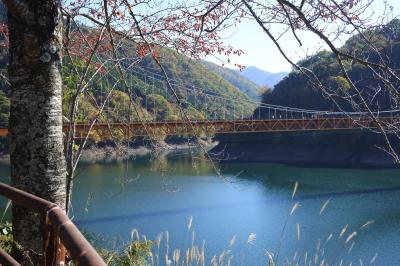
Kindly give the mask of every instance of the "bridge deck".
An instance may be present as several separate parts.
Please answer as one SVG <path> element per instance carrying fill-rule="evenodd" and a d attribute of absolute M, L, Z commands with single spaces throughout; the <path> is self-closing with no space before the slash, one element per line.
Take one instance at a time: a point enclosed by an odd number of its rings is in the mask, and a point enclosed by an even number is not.
<path fill-rule="evenodd" d="M 360 118 L 315 118 L 293 119 L 279 119 L 259 120 L 255 119 L 235 120 L 213 120 L 179 121 L 153 121 L 122 123 L 99 123 L 95 124 L 92 130 L 91 137 L 96 137 L 102 139 L 106 139 L 116 134 L 121 134 L 125 137 L 168 135 L 201 135 L 224 134 L 238 133 L 261 132 L 273 132 L 306 131 L 337 130 L 368 128 L 376 128 L 376 124 L 372 119 L 364 117 Z M 89 124 L 76 124 L 76 136 L 80 138 L 84 137 L 89 127 Z M 380 117 L 379 122 L 386 124 L 392 124 L 400 122 L 400 117 Z M 8 128 L 0 128 L 0 136 L 8 136 Z M 64 131 L 68 131 L 68 124 L 64 124 Z"/>

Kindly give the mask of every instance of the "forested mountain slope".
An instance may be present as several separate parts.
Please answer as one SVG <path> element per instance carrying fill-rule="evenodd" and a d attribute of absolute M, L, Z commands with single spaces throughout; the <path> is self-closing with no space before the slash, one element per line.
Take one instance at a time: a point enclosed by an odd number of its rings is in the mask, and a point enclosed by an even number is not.
<path fill-rule="evenodd" d="M 348 132 L 309 132 L 252 134 L 217 136 L 221 143 L 212 151 L 216 153 L 223 152 L 225 159 L 234 160 L 262 161 L 318 165 L 319 163 L 329 165 L 354 166 L 362 164 L 369 165 L 392 165 L 391 158 L 376 147 L 386 147 L 382 135 L 364 131 Z M 300 108 L 327 111 L 339 111 L 338 107 L 319 90 L 315 88 L 308 77 L 298 71 L 293 71 L 276 85 L 274 91 L 269 91 L 263 95 L 263 103 Z M 361 90 L 364 97 L 372 110 L 389 110 L 396 107 L 396 100 L 389 95 L 387 91 L 378 89 L 382 86 L 381 81 L 365 66 L 355 61 L 348 61 L 346 66 L 351 78 Z M 340 68 L 332 52 L 323 51 L 300 62 L 301 66 L 314 70 L 322 84 L 335 91 L 345 92 L 351 89 L 346 80 L 340 76 Z M 385 26 L 365 33 L 373 41 L 376 46 L 389 60 L 391 67 L 399 70 L 400 62 L 400 20 L 395 20 Z M 370 60 L 378 60 L 371 55 L 366 53 L 359 35 L 355 35 L 347 41 L 341 49 L 364 56 Z M 340 97 L 333 97 L 342 109 L 349 111 L 360 111 Z M 263 109 L 254 111 L 255 116 L 267 117 L 267 112 Z"/>
<path fill-rule="evenodd" d="M 183 109 L 188 118 L 195 119 L 231 117 L 233 114 L 232 110 L 236 109 L 236 114 L 250 115 L 253 110 L 249 102 L 250 98 L 236 87 L 217 74 L 205 68 L 201 62 L 188 58 L 168 49 L 160 49 L 159 58 L 167 73 L 168 77 L 174 85 L 175 92 L 181 100 Z M 182 119 L 182 114 L 177 106 L 177 102 L 173 94 L 168 88 L 160 69 L 150 57 L 145 57 L 131 69 L 126 69 L 126 82 L 129 88 L 126 87 L 124 82 L 119 82 L 117 86 L 113 89 L 100 120 L 115 121 L 164 119 Z M 87 93 L 83 95 L 78 113 L 78 121 L 82 122 L 92 118 L 97 114 L 98 109 L 94 101 L 101 102 L 106 98 L 107 92 L 114 86 L 115 78 L 120 76 L 116 69 L 105 75 L 100 75 L 91 82 Z M 65 57 L 63 69 L 64 93 L 63 104 L 63 110 L 65 117 L 80 78 L 72 69 L 72 63 L 76 69 L 83 69 L 86 63 L 82 60 L 75 59 L 73 63 Z M 9 89 L 2 79 L 0 94 L 0 126 L 7 126 L 9 107 Z M 7 59 L 8 55 L 4 54 L 0 59 L 0 69 L 6 75 Z M 205 95 L 204 93 L 220 97 L 216 99 Z M 237 102 L 223 100 L 223 98 L 234 100 Z M 130 94 L 134 101 L 129 105 L 131 99 Z M 94 67 L 88 71 L 95 72 Z M 188 94 L 187 89 L 194 91 Z"/>
<path fill-rule="evenodd" d="M 232 117 L 234 109 L 236 111 L 236 115 L 240 114 L 249 115 L 253 111 L 251 106 L 248 101 L 250 100 L 249 96 L 240 90 L 237 85 L 228 81 L 216 71 L 215 72 L 205 67 L 202 62 L 193 60 L 185 56 L 180 55 L 173 51 L 168 49 L 161 49 L 159 55 L 159 59 L 166 69 L 168 77 L 174 81 L 179 96 L 183 98 L 189 98 L 189 104 L 198 110 L 203 111 L 203 115 L 208 118 L 213 118 Z M 162 74 L 152 58 L 147 58 L 139 64 L 144 69 L 160 75 Z M 192 88 L 196 88 L 196 95 L 188 93 L 184 90 Z M 217 96 L 222 98 L 206 96 L 204 93 Z"/>
<path fill-rule="evenodd" d="M 235 70 L 223 67 L 208 61 L 202 61 L 203 65 L 212 72 L 217 74 L 236 87 L 251 98 L 258 101 L 260 100 L 261 87 L 256 84 L 239 73 Z"/>

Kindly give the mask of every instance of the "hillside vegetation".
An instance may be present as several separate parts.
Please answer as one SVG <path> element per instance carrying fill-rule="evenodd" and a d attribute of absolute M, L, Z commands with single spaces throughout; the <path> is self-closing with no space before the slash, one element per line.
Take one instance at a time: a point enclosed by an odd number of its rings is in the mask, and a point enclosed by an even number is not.
<path fill-rule="evenodd" d="M 260 100 L 261 92 L 261 87 L 259 86 L 242 75 L 235 70 L 223 67 L 208 61 L 202 61 L 203 65 L 209 70 L 214 73 L 220 76 L 230 83 L 236 87 L 251 98 L 258 101 Z"/>
<path fill-rule="evenodd" d="M 173 94 L 168 88 L 160 69 L 151 58 L 144 58 L 138 65 L 127 71 L 126 82 L 119 82 L 115 87 L 109 97 L 103 113 L 100 117 L 100 121 L 106 121 L 113 122 L 117 121 L 152 120 L 179 120 L 183 117 L 191 119 L 201 119 L 230 118 L 242 115 L 247 116 L 251 114 L 254 107 L 248 103 L 250 98 L 236 87 L 217 74 L 205 68 L 202 63 L 181 55 L 169 49 L 160 49 L 159 58 L 166 71 L 176 93 L 181 102 L 182 111 L 178 107 L 178 103 Z M 98 105 L 105 100 L 109 91 L 115 84 L 115 77 L 120 76 L 116 69 L 105 75 L 100 75 L 91 82 L 87 93 L 81 95 L 80 104 L 78 111 L 78 123 L 90 120 L 98 115 Z M 76 86 L 81 78 L 72 70 L 72 64 L 76 69 L 84 70 L 85 62 L 76 57 L 73 63 L 65 57 L 63 69 L 64 88 L 63 93 L 63 109 L 64 117 L 68 117 L 69 107 L 76 91 Z M 10 94 L 9 87 L 1 80 L 0 101 L 0 126 L 7 126 L 9 114 L 10 102 L 9 98 Z M 8 55 L 3 55 L 0 60 L 1 64 L 1 71 L 6 74 L 7 61 Z M 96 71 L 94 66 L 89 69 L 89 76 Z M 228 101 L 224 98 L 232 100 Z"/>
<path fill-rule="evenodd" d="M 270 91 L 263 95 L 263 102 L 267 103 L 307 109 L 326 110 L 338 110 L 333 101 L 322 95 L 321 90 L 315 88 L 310 80 L 305 75 L 298 71 L 293 71 L 275 86 L 275 90 Z M 396 104 L 387 92 L 387 90 L 378 90 L 383 85 L 382 81 L 375 76 L 367 67 L 355 61 L 345 61 L 351 80 L 362 90 L 363 97 L 368 101 L 369 107 L 373 110 L 389 110 Z M 350 90 L 350 86 L 343 77 L 339 66 L 334 54 L 327 51 L 323 51 L 300 62 L 301 66 L 312 70 L 316 75 L 323 85 L 342 95 L 345 92 Z M 393 69 L 399 69 L 400 65 L 400 20 L 394 20 L 385 26 L 365 33 L 363 34 L 373 41 L 378 50 L 388 58 Z M 351 54 L 357 54 L 373 62 L 377 60 L 376 55 L 370 53 L 359 35 L 355 35 L 347 41 L 341 49 Z M 342 109 L 349 111 L 357 111 L 346 101 L 338 97 L 333 97 L 340 105 Z M 357 102 L 359 100 L 354 97 Z"/>
<path fill-rule="evenodd" d="M 174 81 L 176 91 L 179 97 L 188 100 L 183 106 L 189 106 L 198 110 L 207 118 L 229 118 L 235 117 L 250 115 L 253 111 L 252 106 L 247 102 L 250 100 L 249 96 L 240 90 L 237 85 L 230 82 L 223 77 L 218 73 L 206 68 L 201 62 L 193 60 L 185 56 L 180 55 L 173 51 L 168 49 L 161 49 L 159 57 L 166 70 L 168 77 Z M 162 73 L 153 60 L 147 57 L 140 65 L 143 69 L 157 74 L 161 76 Z M 165 84 L 158 84 L 158 88 L 163 87 L 165 90 Z M 187 89 L 195 91 L 188 93 Z"/>
<path fill-rule="evenodd" d="M 385 145 L 381 135 L 364 131 L 348 132 L 308 133 L 303 132 L 285 133 L 274 133 L 221 136 L 217 138 L 222 142 L 214 150 L 214 152 L 225 152 L 225 156 L 232 160 L 262 161 L 316 164 L 320 162 L 324 164 L 356 165 L 361 164 L 375 165 L 386 164 L 392 164 L 391 158 L 375 147 Z M 307 76 L 298 71 L 293 71 L 276 85 L 274 91 L 268 91 L 263 96 L 262 102 L 284 106 L 325 111 L 339 111 L 337 107 L 331 100 L 324 96 L 321 90 L 315 88 Z M 355 61 L 345 61 L 351 79 L 362 89 L 362 94 L 368 101 L 371 110 L 390 110 L 397 104 L 386 90 L 379 90 L 381 82 L 367 67 Z M 322 84 L 339 93 L 351 90 L 350 86 L 345 79 L 341 77 L 340 69 L 334 55 L 327 51 L 323 51 L 300 62 L 301 66 L 312 69 L 318 77 Z M 394 20 L 387 25 L 364 33 L 389 60 L 392 68 L 399 69 L 400 63 L 400 20 Z M 371 61 L 378 60 L 366 50 L 360 35 L 355 35 L 347 41 L 341 49 L 367 58 Z M 342 109 L 349 111 L 359 111 L 340 97 L 333 97 Z M 268 113 L 263 108 L 254 112 L 255 116 L 267 117 Z"/>

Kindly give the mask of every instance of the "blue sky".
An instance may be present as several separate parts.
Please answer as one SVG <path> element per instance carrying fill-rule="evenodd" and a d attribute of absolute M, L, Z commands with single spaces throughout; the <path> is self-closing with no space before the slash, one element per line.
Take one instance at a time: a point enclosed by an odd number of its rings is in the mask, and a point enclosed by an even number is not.
<path fill-rule="evenodd" d="M 224 42 L 236 48 L 239 48 L 245 51 L 244 55 L 234 58 L 233 62 L 242 64 L 246 66 L 254 66 L 272 72 L 287 71 L 291 71 L 291 66 L 281 55 L 275 46 L 253 21 L 244 21 L 235 28 L 230 30 L 224 34 L 225 36 Z M 288 34 L 281 39 L 281 44 L 286 52 L 292 60 L 297 61 L 316 52 L 324 47 L 318 38 L 314 35 L 308 32 L 301 32 L 299 34 L 303 43 L 303 47 L 299 47 L 292 36 Z M 373 7 L 374 17 L 383 13 L 383 0 L 376 0 Z M 400 13 L 400 0 L 387 0 L 388 4 L 393 6 L 393 17 Z M 205 59 L 221 65 L 221 61 L 215 57 L 210 57 Z M 336 44 L 339 45 L 351 36 L 343 36 Z"/>

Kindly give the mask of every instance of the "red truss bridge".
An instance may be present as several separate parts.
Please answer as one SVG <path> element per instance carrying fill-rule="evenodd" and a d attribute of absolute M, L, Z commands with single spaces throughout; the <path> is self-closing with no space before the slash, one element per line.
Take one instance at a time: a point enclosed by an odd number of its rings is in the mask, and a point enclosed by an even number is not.
<path fill-rule="evenodd" d="M 117 79 L 110 75 L 102 78 L 102 83 L 94 80 L 88 85 L 98 100 L 97 106 L 101 107 L 100 118 L 93 123 L 93 117 L 85 113 L 74 128 L 74 135 L 75 139 L 92 138 L 98 140 L 105 140 L 117 137 L 131 138 L 136 137 L 177 135 L 182 136 L 211 136 L 215 134 L 224 134 L 266 132 L 319 131 L 368 129 L 376 129 L 380 131 L 395 131 L 400 121 L 400 110 L 389 110 L 372 113 L 362 112 L 337 112 L 305 109 L 262 103 L 227 93 L 217 93 L 211 90 L 200 89 L 191 84 L 169 79 L 167 84 L 165 77 L 148 68 L 134 66 L 128 70 L 134 75 L 129 76 L 124 84 L 118 84 Z M 142 121 L 135 121 L 131 115 L 132 103 L 122 99 L 117 103 L 109 96 L 116 90 L 124 92 L 129 98 L 139 101 L 147 116 L 141 117 Z M 202 119 L 188 119 L 182 107 L 189 107 L 201 114 Z M 163 100 L 168 109 L 155 103 L 155 96 Z M 71 128 L 71 123 L 67 122 L 62 126 L 66 135 Z M 0 127 L 0 136 L 8 136 L 8 129 Z M 115 111 L 118 103 L 119 113 Z"/>
<path fill-rule="evenodd" d="M 192 136 L 211 136 L 215 134 L 224 134 L 245 133 L 268 132 L 321 131 L 368 129 L 378 129 L 378 124 L 380 124 L 384 130 L 388 131 L 400 122 L 400 116 L 386 116 L 375 119 L 365 116 L 360 116 L 356 117 L 321 117 L 294 119 L 249 119 L 227 120 L 201 120 L 179 121 L 150 121 L 123 123 L 97 123 L 92 126 L 89 134 L 89 138 L 111 139 L 117 133 L 129 138 L 138 137 L 165 135 Z M 83 139 L 89 131 L 90 124 L 86 123 L 81 123 L 75 125 L 75 135 L 77 139 Z M 0 128 L 0 136 L 8 136 L 8 128 Z M 64 124 L 64 131 L 68 132 L 69 124 Z"/>

